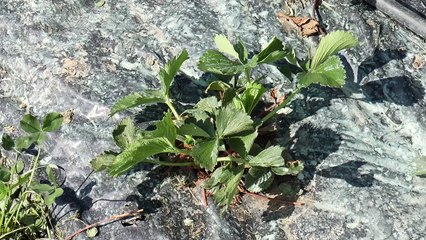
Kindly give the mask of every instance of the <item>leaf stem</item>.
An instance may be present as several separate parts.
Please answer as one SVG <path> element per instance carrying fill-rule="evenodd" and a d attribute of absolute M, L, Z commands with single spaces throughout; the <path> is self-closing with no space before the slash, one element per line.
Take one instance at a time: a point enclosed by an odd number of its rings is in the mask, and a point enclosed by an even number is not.
<path fill-rule="evenodd" d="M 6 231 L 7 231 L 8 227 L 8 223 L 6 224 L 2 223 L 5 222 L 6 222 L 5 216 L 6 214 L 6 208 L 10 201 L 10 190 L 9 192 L 8 190 L 7 195 L 4 200 L 5 204 L 3 205 L 1 214 L 0 219 L 0 225 L 3 226 Z M 1 228 L 0 233 L 3 234 L 3 229 L 2 230 Z M 2 238 L 0 237 L 0 239 L 4 239 Z"/>
<path fill-rule="evenodd" d="M 19 231 L 23 229 L 29 228 L 34 225 L 32 223 L 32 225 L 20 227 L 20 228 L 15 229 L 0 236 L 0 239 L 5 239 L 6 236 L 11 235 L 11 234 Z"/>
<path fill-rule="evenodd" d="M 217 161 L 222 162 L 230 162 L 233 160 L 229 157 L 219 157 L 218 156 Z"/>
<path fill-rule="evenodd" d="M 4 229 L 0 229 L 0 234 L 2 234 L 5 232 L 2 230 L 7 230 L 9 222 L 8 218 L 7 220 L 6 217 L 6 209 L 9 203 L 10 201 L 11 203 L 11 190 L 14 188 L 10 188 L 11 185 L 12 184 L 8 184 L 9 189 L 10 187 L 9 191 L 7 191 L 6 196 L 3 201 L 4 203 L 3 207 L 1 209 L 0 222 L 0 226 L 4 226 Z M 19 153 L 17 152 L 15 156 L 15 163 L 18 161 Z M 10 178 L 13 179 L 14 177 L 13 170 Z M 3 234 L 0 238 L 1 239 L 3 239 L 3 236 L 9 235 L 8 234 L 4 235 Z M 12 216 L 13 218 L 13 215 Z"/>
<path fill-rule="evenodd" d="M 38 164 L 39 162 L 42 149 L 43 148 L 39 146 L 38 150 L 37 155 L 31 168 L 31 174 L 29 180 L 27 184 L 27 187 L 30 188 L 34 177 L 35 172 L 38 167 Z M 22 199 L 20 196 L 20 202 L 16 212 L 15 219 L 17 222 L 18 215 L 22 206 L 23 203 L 27 196 L 28 191 L 24 191 Z"/>
<path fill-rule="evenodd" d="M 142 162 L 147 163 L 156 164 L 166 166 L 192 166 L 195 164 L 192 162 L 169 162 L 157 160 L 145 160 Z"/>
<path fill-rule="evenodd" d="M 233 158 L 228 156 L 226 157 L 218 157 L 217 160 L 219 162 L 233 162 L 239 164 L 244 164 L 245 169 L 246 168 L 250 167 L 250 166 L 246 164 L 245 160 L 241 158 Z"/>
<path fill-rule="evenodd" d="M 266 115 L 266 116 L 262 118 L 262 123 L 266 122 L 267 121 L 275 115 L 279 110 L 285 106 L 290 102 L 291 102 L 294 97 L 299 93 L 302 88 L 303 87 L 298 86 L 287 98 L 272 111 Z"/>
<path fill-rule="evenodd" d="M 174 116 L 177 120 L 181 120 L 181 117 L 180 116 L 174 107 L 171 100 L 167 98 L 165 102 L 169 108 L 172 112 Z"/>
<path fill-rule="evenodd" d="M 247 68 L 245 69 L 246 81 L 248 83 L 250 83 L 251 79 L 250 78 L 251 68 Z"/>

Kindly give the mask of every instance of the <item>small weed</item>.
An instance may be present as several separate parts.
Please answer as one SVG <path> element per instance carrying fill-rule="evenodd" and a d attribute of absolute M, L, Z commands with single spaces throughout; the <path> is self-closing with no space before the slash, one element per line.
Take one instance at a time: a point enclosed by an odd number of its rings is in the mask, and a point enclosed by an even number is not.
<path fill-rule="evenodd" d="M 418 177 L 426 178 L 426 156 L 421 156 L 421 157 L 415 160 L 415 162 L 417 165 L 418 170 L 415 173 L 415 175 L 420 176 Z"/>
<path fill-rule="evenodd" d="M 322 38 L 313 56 L 303 60 L 297 58 L 292 48 L 285 46 L 278 38 L 273 38 L 261 52 L 250 57 L 246 46 L 239 40 L 234 45 L 223 35 L 216 36 L 215 40 L 218 50 L 209 50 L 202 55 L 198 64 L 200 70 L 213 74 L 217 79 L 208 85 L 206 92 L 214 92 L 219 94 L 201 99 L 194 107 L 182 113 L 178 113 L 169 94 L 173 79 L 188 56 L 185 50 L 166 64 L 165 68 L 160 70 L 159 77 L 162 88 L 148 90 L 131 94 L 118 101 L 112 108 L 111 115 L 130 108 L 146 104 L 161 103 L 168 105 L 169 111 L 164 113 L 164 118 L 155 124 L 155 130 L 137 129 L 130 118 L 125 119 L 112 131 L 115 142 L 121 148 L 121 152 L 106 152 L 96 157 L 91 163 L 96 171 L 106 170 L 114 177 L 119 176 L 140 163 L 147 163 L 168 166 L 193 166 L 212 173 L 209 179 L 205 181 L 202 186 L 211 192 L 218 205 L 224 210 L 232 203 L 234 198 L 239 191 L 239 184 L 243 180 L 246 189 L 250 192 L 260 192 L 268 188 L 273 181 L 275 175 L 297 175 L 303 168 L 301 161 L 286 161 L 283 157 L 284 148 L 280 146 L 269 146 L 256 141 L 260 133 L 259 129 L 266 126 L 269 120 L 275 116 L 279 110 L 288 104 L 300 90 L 314 84 L 338 88 L 344 86 L 346 74 L 340 58 L 335 55 L 338 51 L 356 46 L 357 42 L 353 34 L 343 31 L 336 31 Z M 257 117 L 254 113 L 257 105 L 267 91 L 258 79 L 252 79 L 252 70 L 260 65 L 274 63 L 278 61 L 285 62 L 288 67 L 280 70 L 293 81 L 295 86 L 290 95 L 281 101 L 261 118 Z"/>
<path fill-rule="evenodd" d="M 26 132 L 26 136 L 21 136 L 14 140 L 9 134 L 3 134 L 1 146 L 4 150 L 15 153 L 16 158 L 10 165 L 2 155 L 0 150 L 0 158 L 4 159 L 0 165 L 0 239 L 34 239 L 47 236 L 52 240 L 51 222 L 49 216 L 49 209 L 53 204 L 56 198 L 62 195 L 63 191 L 58 185 L 53 172 L 54 165 L 40 166 L 42 146 L 47 137 L 47 133 L 59 129 L 63 121 L 62 115 L 58 113 L 49 113 L 44 117 L 42 125 L 36 117 L 29 114 L 25 115 L 20 122 L 21 128 Z M 41 183 L 35 179 L 35 172 L 41 168 L 45 169 L 50 184 Z M 21 159 L 26 151 L 30 153 L 30 149 L 36 152 L 27 171 L 24 163 Z"/>

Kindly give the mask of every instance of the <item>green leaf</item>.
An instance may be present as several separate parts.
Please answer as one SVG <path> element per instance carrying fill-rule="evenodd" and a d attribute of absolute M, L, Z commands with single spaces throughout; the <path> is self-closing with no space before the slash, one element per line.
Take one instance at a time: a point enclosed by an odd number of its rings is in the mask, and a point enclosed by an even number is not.
<path fill-rule="evenodd" d="M 159 75 L 162 85 L 164 96 L 168 96 L 170 87 L 174 78 L 185 60 L 189 59 L 187 51 L 184 49 L 180 54 L 179 56 L 175 57 L 168 62 L 165 66 L 164 69 L 161 69 Z"/>
<path fill-rule="evenodd" d="M 253 68 L 257 67 L 258 63 L 258 55 L 254 55 L 247 63 L 245 66 L 246 67 L 245 70 L 255 69 Z"/>
<path fill-rule="evenodd" d="M 121 149 L 125 149 L 126 148 L 135 141 L 136 136 L 136 132 L 134 124 L 131 118 L 128 117 L 121 121 L 113 131 L 113 137 L 115 142 Z"/>
<path fill-rule="evenodd" d="M 30 114 L 25 114 L 20 122 L 20 125 L 23 130 L 28 133 L 36 133 L 41 131 L 40 124 L 39 120 L 35 117 Z"/>
<path fill-rule="evenodd" d="M 229 138 L 228 142 L 231 148 L 239 154 L 242 158 L 246 158 L 250 151 L 256 138 L 257 138 L 258 134 L 257 130 L 254 132 L 244 136 L 236 138 Z"/>
<path fill-rule="evenodd" d="M 48 207 L 51 207 L 52 205 L 58 197 L 60 197 L 64 192 L 62 188 L 55 188 L 55 190 L 50 194 L 44 198 L 45 202 Z"/>
<path fill-rule="evenodd" d="M 226 107 L 232 108 L 240 112 L 245 112 L 244 106 L 243 103 L 240 98 L 237 94 L 234 88 L 230 88 L 224 92 L 222 102 L 222 109 Z M 217 112 L 214 114 L 216 115 L 219 113 Z"/>
<path fill-rule="evenodd" d="M 315 69 L 310 71 L 306 73 L 300 73 L 298 76 L 299 80 L 299 84 L 305 87 L 309 86 L 310 84 L 315 83 L 319 84 L 323 86 L 333 87 L 340 88 L 345 84 L 346 73 L 339 57 L 337 56 L 333 56 L 329 58 Z"/>
<path fill-rule="evenodd" d="M 247 113 L 243 112 L 232 107 L 227 106 L 223 108 L 219 109 L 216 119 L 217 137 L 222 138 L 228 136 L 235 135 L 247 131 L 253 130 L 253 121 Z"/>
<path fill-rule="evenodd" d="M 211 118 L 207 112 L 197 108 L 192 108 L 194 109 L 188 109 L 183 112 L 186 114 L 188 114 L 189 117 L 193 117 L 194 118 L 198 121 L 204 121 Z"/>
<path fill-rule="evenodd" d="M 94 238 L 96 235 L 97 237 L 98 231 L 97 227 L 93 227 L 91 228 L 86 231 L 86 233 L 87 237 L 92 238 Z"/>
<path fill-rule="evenodd" d="M 97 8 L 102 8 L 100 7 L 104 6 L 105 2 L 105 0 L 100 0 L 98 1 L 97 1 L 95 5 Z"/>
<path fill-rule="evenodd" d="M 232 202 L 235 196 L 238 192 L 238 186 L 243 175 L 243 168 L 239 168 L 240 171 L 227 182 L 225 190 L 225 206 L 228 207 Z"/>
<path fill-rule="evenodd" d="M 48 184 L 44 184 L 34 183 L 30 186 L 30 189 L 39 194 L 41 194 L 52 191 L 56 188 L 55 187 Z"/>
<path fill-rule="evenodd" d="M 228 89 L 224 92 L 222 102 L 222 107 L 226 107 L 231 103 L 235 105 L 233 106 L 238 106 L 239 105 L 235 102 L 234 98 L 238 98 L 238 96 L 236 92 L 236 89 L 232 88 Z M 237 107 L 237 109 L 244 110 L 244 108 L 241 102 L 240 107 L 240 108 Z M 237 100 L 237 101 L 241 101 L 242 100 L 238 99 Z"/>
<path fill-rule="evenodd" d="M 259 83 L 254 82 L 252 83 L 248 83 L 245 90 L 244 91 L 241 96 L 241 100 L 244 106 L 246 113 L 251 114 L 261 97 L 266 91 L 266 89 Z"/>
<path fill-rule="evenodd" d="M 219 141 L 217 138 L 213 139 L 212 139 L 204 141 L 195 145 L 193 149 L 191 154 L 193 157 L 195 162 L 201 167 L 206 169 L 210 171 L 212 171 L 216 165 L 217 161 L 218 153 Z"/>
<path fill-rule="evenodd" d="M 17 138 L 16 143 L 16 147 L 18 150 L 27 149 L 34 143 L 35 143 L 38 145 L 42 145 L 47 138 L 47 134 L 44 132 L 37 132 L 27 136 L 21 136 Z"/>
<path fill-rule="evenodd" d="M 331 56 L 342 50 L 354 47 L 357 45 L 357 41 L 355 37 L 352 33 L 345 31 L 336 31 L 328 34 L 322 38 L 312 59 L 311 65 L 311 69 L 316 69 L 319 65 L 327 60 Z"/>
<path fill-rule="evenodd" d="M 262 51 L 258 54 L 258 58 L 257 63 L 261 64 L 270 63 L 274 62 L 278 60 L 284 59 L 288 54 L 285 50 L 284 52 L 284 47 L 281 41 L 275 37 L 274 37 Z"/>
<path fill-rule="evenodd" d="M 251 167 L 245 177 L 245 187 L 246 187 L 248 191 L 253 192 L 255 193 L 260 192 L 268 188 L 271 184 L 273 182 L 274 176 L 271 171 L 267 168 L 257 167 Z"/>
<path fill-rule="evenodd" d="M 114 152 L 110 152 L 108 151 L 96 156 L 90 163 L 93 169 L 97 172 L 105 170 L 109 168 L 114 162 L 118 154 Z"/>
<path fill-rule="evenodd" d="M 46 132 L 52 132 L 57 130 L 58 129 L 59 129 L 63 122 L 63 117 L 60 113 L 54 112 L 52 112 L 45 116 L 45 117 L 43 120 L 43 125 L 42 130 Z"/>
<path fill-rule="evenodd" d="M 16 190 L 22 187 L 22 185 L 27 184 L 28 182 L 28 180 L 30 176 L 30 171 L 26 172 L 24 174 L 18 175 L 18 181 L 14 183 L 14 184 L 10 186 L 10 189 L 15 190 Z"/>
<path fill-rule="evenodd" d="M 209 97 L 201 99 L 195 106 L 195 108 L 202 110 L 211 114 L 214 114 L 216 111 L 220 106 L 220 104 L 216 97 L 212 96 L 213 97 Z"/>
<path fill-rule="evenodd" d="M 56 187 L 59 187 L 57 182 L 56 177 L 52 169 L 54 168 L 57 169 L 57 166 L 55 165 L 50 164 L 48 165 L 47 165 L 46 169 L 46 173 L 51 184 L 52 184 Z"/>
<path fill-rule="evenodd" d="M 294 49 L 290 47 L 286 47 L 287 56 L 285 58 L 289 63 L 297 66 L 300 67 L 300 65 L 296 56 Z"/>
<path fill-rule="evenodd" d="M 227 179 L 233 176 L 231 175 L 230 174 L 228 178 L 225 174 L 223 174 L 227 166 L 223 166 L 218 168 L 211 174 L 210 178 L 202 183 L 202 187 L 203 187 L 206 189 L 210 189 L 216 186 L 221 183 L 223 183 L 223 179 L 221 182 L 221 179 L 225 178 Z"/>
<path fill-rule="evenodd" d="M 221 34 L 220 35 L 216 35 L 214 40 L 216 44 L 216 46 L 220 51 L 229 55 L 237 59 L 239 58 L 239 55 L 235 50 L 233 46 L 229 40 L 228 41 L 227 37 Z"/>
<path fill-rule="evenodd" d="M 28 149 L 31 145 L 33 142 L 33 140 L 31 136 L 21 136 L 17 138 L 16 143 L 16 149 L 19 150 L 24 149 Z"/>
<path fill-rule="evenodd" d="M 15 145 L 15 144 L 11 136 L 7 134 L 3 134 L 2 139 L 2 147 L 6 150 L 12 150 Z"/>
<path fill-rule="evenodd" d="M 25 226 L 28 226 L 35 225 L 36 221 L 38 217 L 37 215 L 33 214 L 24 214 L 19 220 L 19 222 Z"/>
<path fill-rule="evenodd" d="M 209 119 L 196 121 L 192 118 L 188 119 L 187 118 L 187 123 L 179 127 L 178 132 L 181 135 L 189 135 L 197 137 L 203 137 L 210 138 L 214 136 L 214 127 L 212 123 L 211 123 Z"/>
<path fill-rule="evenodd" d="M 251 166 L 264 167 L 276 167 L 283 166 L 284 164 L 284 159 L 281 155 L 284 149 L 283 147 L 277 146 L 272 146 L 262 151 L 256 156 L 251 159 L 250 159 L 249 163 Z"/>
<path fill-rule="evenodd" d="M 166 112 L 165 115 L 162 120 L 156 123 L 156 128 L 154 131 L 148 132 L 147 136 L 153 138 L 159 137 L 163 137 L 167 139 L 173 145 L 174 145 L 176 138 L 177 134 L 177 130 L 173 122 L 172 117 L 170 112 Z"/>
<path fill-rule="evenodd" d="M 243 42 L 239 39 L 238 39 L 237 43 L 233 46 L 234 50 L 238 53 L 238 57 L 241 62 L 243 63 L 247 63 L 248 57 L 248 52 Z"/>
<path fill-rule="evenodd" d="M 422 177 L 426 176 L 426 170 L 423 170 L 415 172 L 415 175 Z"/>
<path fill-rule="evenodd" d="M 118 112 L 134 107 L 145 104 L 160 103 L 164 103 L 165 99 L 163 95 L 163 92 L 159 90 L 146 90 L 142 93 L 133 93 L 128 95 L 121 99 L 115 104 L 112 106 L 110 116 L 112 116 Z"/>
<path fill-rule="evenodd" d="M 234 75 L 226 75 L 214 73 L 211 73 L 210 77 L 208 74 L 206 81 L 208 82 L 215 81 L 222 81 L 228 83 L 230 83 L 232 79 L 236 76 Z"/>
<path fill-rule="evenodd" d="M 223 91 L 223 92 L 232 87 L 228 84 L 222 81 L 212 81 L 208 86 L 205 91 L 207 93 L 209 91 Z"/>
<path fill-rule="evenodd" d="M 37 132 L 39 133 L 34 133 L 30 135 L 30 140 L 31 138 L 32 143 L 35 143 L 40 146 L 41 145 L 44 143 L 47 138 L 47 134 L 44 132 Z"/>
<path fill-rule="evenodd" d="M 267 64 L 275 62 L 281 60 L 286 59 L 288 53 L 284 51 L 274 51 L 261 61 L 258 62 L 258 64 Z"/>
<path fill-rule="evenodd" d="M 245 113 L 245 108 L 243 103 L 239 96 L 237 96 L 232 99 L 233 105 L 234 108 L 239 110 L 240 111 L 244 111 Z"/>
<path fill-rule="evenodd" d="M 46 226 L 47 222 L 46 224 L 46 219 L 45 219 L 38 214 L 37 217 L 38 217 L 35 222 L 34 226 Z"/>
<path fill-rule="evenodd" d="M 109 173 L 114 177 L 122 174 L 129 170 L 137 164 L 144 161 L 148 157 L 161 153 L 175 153 L 180 151 L 174 147 L 174 143 L 172 143 L 165 137 L 159 137 L 157 138 L 143 139 L 139 139 L 132 144 L 120 154 L 116 156 L 114 163 L 109 167 Z"/>
<path fill-rule="evenodd" d="M 10 190 L 1 180 L 0 182 L 0 201 L 1 201 L 9 194 L 7 193 L 11 191 Z"/>
<path fill-rule="evenodd" d="M 214 193 L 214 197 L 216 202 L 217 202 L 218 206 L 224 206 L 224 211 L 231 204 L 235 196 L 238 192 L 238 186 L 243 175 L 244 171 L 244 168 L 241 164 L 240 166 L 229 169 L 232 174 L 230 178 L 225 182 L 222 185 L 219 190 Z"/>
<path fill-rule="evenodd" d="M 23 161 L 19 160 L 18 159 L 14 165 L 14 168 L 13 169 L 16 174 L 21 174 L 24 169 L 24 165 Z"/>
<path fill-rule="evenodd" d="M 244 71 L 246 67 L 237 61 L 233 61 L 227 58 L 226 56 L 219 52 L 214 50 L 207 50 L 201 57 L 198 64 L 198 68 L 204 72 L 208 72 L 225 75 L 234 75 L 240 73 Z"/>
<path fill-rule="evenodd" d="M 236 91 L 237 90 L 233 88 L 229 88 L 224 92 L 222 102 L 222 107 L 230 107 L 235 109 L 236 111 L 245 112 L 245 108 L 243 103 Z"/>
<path fill-rule="evenodd" d="M 5 167 L 1 166 L 0 167 L 0 181 L 4 182 L 8 182 L 10 180 L 11 174 L 9 169 Z"/>

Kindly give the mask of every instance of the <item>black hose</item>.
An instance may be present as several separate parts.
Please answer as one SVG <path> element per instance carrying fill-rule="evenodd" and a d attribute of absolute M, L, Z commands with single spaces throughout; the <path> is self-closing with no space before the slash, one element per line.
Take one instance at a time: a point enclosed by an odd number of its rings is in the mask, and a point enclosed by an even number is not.
<path fill-rule="evenodd" d="M 394 19 L 402 25 L 416 33 L 418 35 L 426 39 L 426 19 L 416 12 L 411 10 L 395 0 L 365 0 L 366 2 L 375 7 L 389 16 Z"/>

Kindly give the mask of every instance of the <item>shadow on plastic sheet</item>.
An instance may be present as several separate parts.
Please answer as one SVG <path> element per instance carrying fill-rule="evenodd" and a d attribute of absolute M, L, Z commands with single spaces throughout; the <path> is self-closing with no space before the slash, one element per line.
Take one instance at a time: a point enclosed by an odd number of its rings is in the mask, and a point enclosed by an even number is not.
<path fill-rule="evenodd" d="M 301 91 L 305 98 L 301 99 L 295 99 L 291 104 L 294 111 L 287 115 L 282 121 L 292 123 L 297 122 L 315 114 L 320 109 L 330 106 L 332 99 L 341 98 L 352 98 L 348 92 L 355 93 L 362 93 L 364 97 L 357 100 L 373 103 L 383 103 L 387 102 L 402 106 L 412 106 L 422 101 L 425 95 L 425 90 L 420 81 L 414 79 L 410 76 L 406 75 L 402 76 L 385 77 L 374 80 L 369 80 L 372 76 L 373 71 L 381 68 L 393 60 L 403 60 L 406 56 L 406 52 L 401 50 L 376 50 L 372 55 L 368 57 L 359 65 L 356 78 L 355 77 L 354 71 L 346 59 L 342 56 L 340 56 L 346 71 L 346 83 L 343 89 L 336 89 L 314 85 Z"/>
<path fill-rule="evenodd" d="M 138 209 L 143 209 L 146 214 L 154 213 L 163 205 L 159 200 L 151 199 L 154 193 L 153 192 L 156 186 L 164 180 L 165 176 L 159 168 L 151 169 L 151 166 L 136 166 L 135 169 L 146 169 L 150 170 L 147 175 L 147 179 L 137 186 L 138 194 L 132 194 L 122 199 L 109 199 L 105 198 L 99 199 L 93 199 L 90 195 L 93 189 L 93 187 L 97 185 L 96 181 L 90 179 L 91 173 L 85 178 L 80 186 L 76 189 L 66 186 L 61 187 L 64 191 L 63 195 L 56 200 L 56 207 L 58 210 L 56 215 L 53 219 L 55 223 L 60 221 L 63 218 L 77 212 L 79 217 L 84 218 L 86 212 L 90 210 L 97 202 L 105 201 L 110 202 L 122 202 L 124 206 L 130 202 L 136 202 Z M 65 208 L 67 212 L 64 212 Z"/>
<path fill-rule="evenodd" d="M 337 166 L 331 167 L 317 172 L 316 167 L 332 153 L 337 151 L 341 143 L 342 139 L 338 133 L 329 128 L 319 128 L 309 124 L 302 125 L 291 140 L 288 135 L 290 125 L 315 114 L 319 110 L 330 105 L 333 98 L 349 98 L 347 94 L 340 89 L 333 89 L 315 85 L 301 92 L 306 98 L 294 100 L 291 104 L 294 110 L 284 118 L 280 118 L 281 136 L 285 141 L 285 146 L 292 158 L 302 161 L 305 166 L 303 173 L 304 179 L 294 184 L 279 185 L 280 191 L 288 192 L 287 196 L 281 195 L 274 200 L 270 201 L 268 209 L 263 215 L 264 220 L 271 220 L 289 216 L 295 208 L 290 204 L 282 204 L 283 201 L 297 201 L 296 194 L 298 190 L 308 185 L 315 173 L 324 177 L 342 179 L 354 187 L 371 187 L 374 181 L 373 175 L 359 173 L 358 169 L 367 163 L 356 160 L 352 160 Z M 347 75 L 347 82 L 345 87 L 354 92 L 362 92 L 365 97 L 362 101 L 374 103 L 383 102 L 389 102 L 404 106 L 411 106 L 421 101 L 424 97 L 425 91 L 420 82 L 413 79 L 409 76 L 403 76 L 387 77 L 372 81 L 366 81 L 374 70 L 381 68 L 393 60 L 403 60 L 406 56 L 406 51 L 387 49 L 389 50 L 377 50 L 363 61 L 358 68 L 356 82 L 353 70 L 345 58 L 341 56 Z M 293 181 L 288 178 L 282 178 L 282 182 Z"/>
<path fill-rule="evenodd" d="M 380 78 L 376 80 L 369 80 L 373 76 L 370 76 L 373 71 L 381 68 L 393 60 L 403 60 L 406 56 L 406 51 L 393 49 L 381 50 L 377 48 L 371 56 L 366 58 L 360 65 L 358 68 L 357 78 L 357 82 L 352 85 L 356 91 L 362 91 L 365 97 L 365 100 L 373 103 L 382 102 L 389 102 L 404 106 L 411 106 L 419 102 L 424 98 L 425 90 L 421 83 L 407 75 Z"/>
<path fill-rule="evenodd" d="M 154 190 L 157 186 L 161 184 L 167 176 L 166 175 L 163 167 L 158 167 L 148 172 L 146 176 L 146 180 L 137 185 L 137 194 L 132 194 L 127 196 L 125 200 L 130 201 L 137 203 L 138 209 L 144 209 L 144 213 L 154 213 L 158 211 L 158 209 L 162 207 L 161 201 L 151 198 L 155 196 Z"/>
<path fill-rule="evenodd" d="M 369 173 L 363 174 L 359 173 L 359 168 L 368 163 L 363 161 L 353 160 L 334 167 L 327 168 L 316 173 L 319 175 L 328 178 L 336 178 L 345 180 L 349 184 L 355 187 L 372 187 L 374 180 L 374 173 Z"/>
<path fill-rule="evenodd" d="M 342 140 L 341 136 L 336 132 L 329 128 L 320 128 L 308 123 L 301 126 L 292 138 L 287 140 L 285 145 L 288 155 L 285 160 L 292 159 L 301 161 L 304 165 L 304 170 L 302 171 L 303 179 L 301 180 L 294 177 L 285 176 L 277 178 L 272 188 L 271 193 L 280 194 L 268 203 L 268 209 L 264 212 L 262 216 L 265 221 L 275 220 L 281 218 L 290 216 L 295 207 L 291 202 L 297 202 L 298 197 L 300 194 L 300 190 L 305 188 L 313 178 L 317 171 L 317 166 L 331 154 L 338 150 Z"/>

